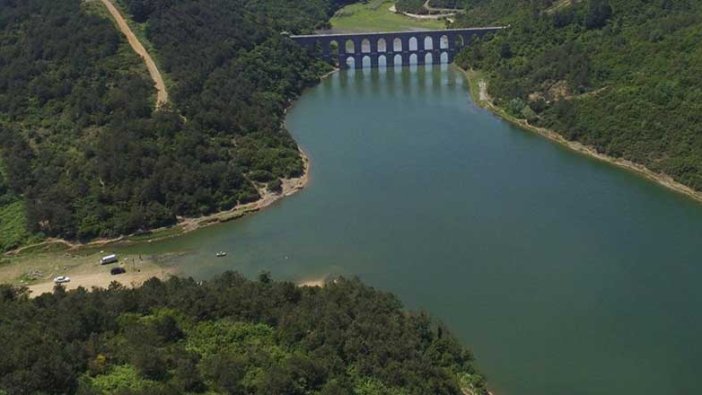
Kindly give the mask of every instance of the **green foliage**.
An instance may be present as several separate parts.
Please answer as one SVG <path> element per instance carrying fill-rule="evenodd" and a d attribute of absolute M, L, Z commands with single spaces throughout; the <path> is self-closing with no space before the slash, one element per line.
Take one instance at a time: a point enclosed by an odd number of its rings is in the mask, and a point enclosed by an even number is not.
<path fill-rule="evenodd" d="M 114 365 L 108 374 L 99 375 L 95 377 L 86 376 L 83 386 L 90 388 L 97 393 L 115 393 L 125 391 L 136 392 L 145 390 L 151 383 L 139 376 L 138 372 L 133 366 L 127 365 Z"/>
<path fill-rule="evenodd" d="M 20 200 L 16 200 L 4 205 L 0 204 L 0 251 L 5 251 L 13 248 L 33 239 L 32 235 L 27 231 L 25 212 L 25 204 Z"/>
<path fill-rule="evenodd" d="M 164 282 L 154 279 L 135 289 L 114 284 L 107 290 L 86 291 L 82 289 L 68 292 L 59 287 L 54 293 L 28 299 L 25 290 L 0 285 L 0 341 L 3 346 L 3 357 L 0 361 L 0 393 L 141 393 L 146 394 L 201 393 L 294 394 L 461 394 L 464 387 L 475 394 L 487 395 L 484 380 L 474 369 L 471 355 L 441 326 L 434 323 L 426 315 L 404 311 L 396 298 L 363 285 L 357 280 L 340 279 L 322 288 L 300 288 L 291 283 L 247 280 L 238 274 L 226 273 L 211 281 L 199 283 L 191 279 L 172 278 Z"/>
<path fill-rule="evenodd" d="M 23 200 L 26 232 L 81 240 L 114 236 L 174 224 L 177 216 L 197 216 L 228 209 L 260 198 L 247 175 L 254 172 L 267 174 L 267 180 L 301 175 L 303 166 L 296 144 L 281 126 L 287 104 L 330 68 L 281 35 L 281 31 L 306 32 L 324 24 L 343 0 L 284 1 L 126 0 L 121 1 L 140 25 L 169 81 L 173 102 L 168 109 L 153 112 L 153 87 L 142 61 L 134 54 L 98 4 L 84 4 L 79 0 L 4 0 L 0 9 L 0 134 L 0 152 L 4 165 L 0 182 L 0 208 L 13 204 L 0 213 L 1 252 L 27 239 L 22 233 L 17 200 Z"/>
<path fill-rule="evenodd" d="M 567 138 L 585 143 L 602 153 L 634 161 L 698 190 L 702 189 L 702 74 L 690 66 L 702 63 L 702 3 L 694 1 L 590 0 L 581 2 L 496 0 L 472 5 L 456 24 L 460 26 L 503 24 L 512 27 L 494 36 L 474 43 L 456 58 L 461 67 L 484 70 L 490 76 L 490 93 L 497 104 L 516 117 L 528 119 L 530 123 L 555 130 Z M 507 44 L 511 56 L 504 56 Z M 520 109 L 521 102 L 529 105 Z"/>
<path fill-rule="evenodd" d="M 474 5 L 476 3 L 483 2 L 487 0 L 430 0 L 429 6 L 436 8 L 457 9 L 464 9 L 470 5 Z"/>
<path fill-rule="evenodd" d="M 396 7 L 398 11 L 411 13 L 418 14 L 425 14 L 429 11 L 424 7 L 425 0 L 398 0 L 396 3 Z"/>
<path fill-rule="evenodd" d="M 271 181 L 267 184 L 267 188 L 270 192 L 277 193 L 281 193 L 282 191 L 282 183 L 280 179 L 276 179 Z"/>
<path fill-rule="evenodd" d="M 201 322 L 188 332 L 188 338 L 186 349 L 205 356 L 211 356 L 221 352 L 228 352 L 242 355 L 246 350 L 255 348 L 259 351 L 263 351 L 269 354 L 283 354 L 282 350 L 276 349 L 274 333 L 272 328 L 264 324 L 254 324 L 242 322 L 218 321 L 214 322 Z"/>
<path fill-rule="evenodd" d="M 587 29 L 595 29 L 604 27 L 609 19 L 612 15 L 612 9 L 608 1 L 609 0 L 590 0 L 588 10 L 585 17 L 584 24 Z"/>
<path fill-rule="evenodd" d="M 372 378 L 362 378 L 356 384 L 354 388 L 354 394 L 359 395 L 401 395 L 405 393 L 399 388 L 389 388 L 382 382 L 376 379 Z"/>
<path fill-rule="evenodd" d="M 517 98 L 519 97 L 511 99 L 507 105 L 507 109 L 508 113 L 514 116 L 520 117 L 522 112 L 524 109 L 526 105 L 524 101 L 520 98 Z"/>

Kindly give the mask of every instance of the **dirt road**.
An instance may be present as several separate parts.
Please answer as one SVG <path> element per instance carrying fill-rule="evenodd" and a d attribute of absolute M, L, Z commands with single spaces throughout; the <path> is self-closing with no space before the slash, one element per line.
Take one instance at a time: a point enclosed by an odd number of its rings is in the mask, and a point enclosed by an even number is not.
<path fill-rule="evenodd" d="M 117 23 L 118 26 L 121 31 L 127 38 L 130 45 L 133 49 L 144 61 L 151 77 L 155 84 L 157 92 L 156 108 L 158 109 L 168 102 L 168 95 L 164 81 L 155 63 L 147 51 L 130 28 L 119 11 L 110 0 L 101 0 Z"/>

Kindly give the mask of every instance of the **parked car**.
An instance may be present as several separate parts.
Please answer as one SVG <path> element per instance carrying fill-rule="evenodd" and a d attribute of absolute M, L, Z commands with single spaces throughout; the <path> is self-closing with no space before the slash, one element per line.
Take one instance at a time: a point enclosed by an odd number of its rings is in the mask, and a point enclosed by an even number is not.
<path fill-rule="evenodd" d="M 122 274 L 126 272 L 125 268 L 121 267 L 115 267 L 110 270 L 111 275 L 117 275 Z"/>
<path fill-rule="evenodd" d="M 61 284 L 70 282 L 70 277 L 64 276 L 59 276 L 55 278 L 54 279 L 54 283 L 57 284 Z"/>

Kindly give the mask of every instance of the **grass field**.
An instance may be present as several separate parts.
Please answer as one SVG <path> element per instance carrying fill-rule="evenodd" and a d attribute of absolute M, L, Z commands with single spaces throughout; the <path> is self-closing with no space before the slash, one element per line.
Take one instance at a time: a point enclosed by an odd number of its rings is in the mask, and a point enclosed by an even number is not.
<path fill-rule="evenodd" d="M 0 253 L 11 248 L 16 247 L 34 238 L 27 230 L 25 212 L 25 207 L 23 201 L 17 201 L 0 207 Z"/>
<path fill-rule="evenodd" d="M 441 29 L 445 28 L 445 22 L 434 20 L 417 20 L 389 11 L 394 2 L 387 0 L 371 0 L 367 3 L 358 3 L 347 6 L 338 11 L 331 20 L 332 27 L 335 31 L 342 32 L 372 32 L 395 31 L 425 29 Z"/>

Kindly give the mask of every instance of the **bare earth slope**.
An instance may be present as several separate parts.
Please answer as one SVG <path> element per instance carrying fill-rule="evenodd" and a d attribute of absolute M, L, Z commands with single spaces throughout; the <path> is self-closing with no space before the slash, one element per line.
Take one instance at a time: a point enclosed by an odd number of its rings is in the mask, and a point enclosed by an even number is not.
<path fill-rule="evenodd" d="M 126 37 L 130 45 L 137 54 L 144 60 L 151 78 L 153 79 L 157 92 L 156 108 L 159 108 L 168 102 L 168 94 L 162 77 L 155 63 L 147 51 L 130 28 L 119 11 L 110 0 L 101 0 L 117 23 L 120 30 Z"/>

